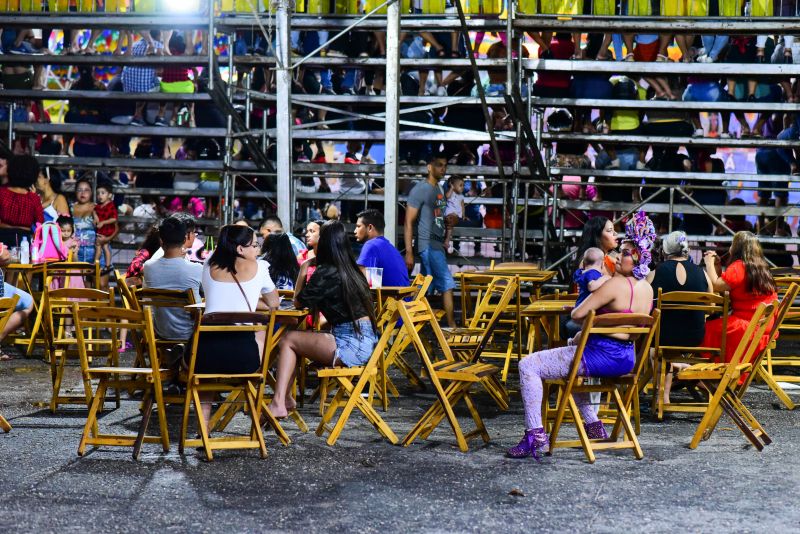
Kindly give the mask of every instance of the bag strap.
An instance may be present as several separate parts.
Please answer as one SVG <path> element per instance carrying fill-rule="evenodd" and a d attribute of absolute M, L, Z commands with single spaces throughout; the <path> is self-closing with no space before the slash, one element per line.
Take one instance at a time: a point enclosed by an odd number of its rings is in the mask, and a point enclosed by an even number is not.
<path fill-rule="evenodd" d="M 250 312 L 253 312 L 253 310 L 246 295 L 246 294 L 243 289 L 235 274 L 231 273 L 231 274 L 245 301 Z"/>

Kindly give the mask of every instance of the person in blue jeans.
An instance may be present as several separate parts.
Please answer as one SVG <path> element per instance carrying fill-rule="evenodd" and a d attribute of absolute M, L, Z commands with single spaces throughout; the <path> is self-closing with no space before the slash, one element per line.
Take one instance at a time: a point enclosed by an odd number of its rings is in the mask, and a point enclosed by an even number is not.
<path fill-rule="evenodd" d="M 416 244 L 421 260 L 421 272 L 425 275 L 430 275 L 434 278 L 430 288 L 441 293 L 448 326 L 456 327 L 453 311 L 453 290 L 455 284 L 447 262 L 444 246 L 445 229 L 444 216 L 446 205 L 445 193 L 440 184 L 446 174 L 447 160 L 443 152 L 432 155 L 427 166 L 428 176 L 426 180 L 416 184 L 409 194 L 404 227 L 405 261 L 409 271 L 413 269 L 415 261 L 412 244 L 414 229 L 418 229 Z"/>
<path fill-rule="evenodd" d="M 25 322 L 33 310 L 34 302 L 33 297 L 26 292 L 5 282 L 3 273 L 0 270 L 0 287 L 2 287 L 2 293 L 0 293 L 0 298 L 11 298 L 15 295 L 19 295 L 19 299 L 14 310 L 5 327 L 0 334 L 0 341 L 2 341 L 6 336 L 20 328 Z M 0 266 L 6 266 L 12 262 L 8 247 L 0 242 Z M 0 361 L 12 359 L 0 350 Z"/>

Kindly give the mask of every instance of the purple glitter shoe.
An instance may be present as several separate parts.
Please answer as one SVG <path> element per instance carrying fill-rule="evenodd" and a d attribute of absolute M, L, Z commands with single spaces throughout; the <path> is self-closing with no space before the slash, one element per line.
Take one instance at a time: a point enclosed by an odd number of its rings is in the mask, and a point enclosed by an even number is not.
<path fill-rule="evenodd" d="M 543 428 L 539 428 L 526 431 L 522 439 L 518 445 L 508 450 L 506 456 L 512 458 L 524 458 L 532 456 L 538 461 L 541 462 L 541 453 L 545 453 L 549 451 L 549 439 Z"/>
<path fill-rule="evenodd" d="M 587 434 L 589 439 L 606 439 L 609 437 L 605 429 L 602 421 L 599 420 L 592 423 L 584 424 L 584 428 Z"/>

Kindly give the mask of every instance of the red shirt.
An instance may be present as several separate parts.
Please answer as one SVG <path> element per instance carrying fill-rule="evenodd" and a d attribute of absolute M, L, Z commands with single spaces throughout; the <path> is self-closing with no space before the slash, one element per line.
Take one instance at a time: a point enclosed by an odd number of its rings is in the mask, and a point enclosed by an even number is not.
<path fill-rule="evenodd" d="M 0 222 L 10 226 L 30 228 L 36 223 L 44 223 L 44 215 L 40 197 L 34 192 L 21 193 L 12 192 L 7 186 L 0 189 Z"/>
<path fill-rule="evenodd" d="M 99 221 L 105 221 L 111 219 L 118 219 L 118 212 L 116 207 L 112 201 L 109 201 L 104 204 L 95 206 L 94 210 L 98 217 Z M 115 224 L 110 224 L 97 228 L 96 232 L 99 234 L 108 237 L 112 236 L 115 232 Z"/>
<path fill-rule="evenodd" d="M 569 89 L 571 80 L 571 73 L 538 72 L 535 86 L 554 88 Z M 549 52 L 551 53 L 549 59 L 563 60 L 570 59 L 575 52 L 575 46 L 570 39 L 553 39 L 550 44 Z M 538 54 L 541 59 L 545 53 L 544 50 L 540 48 Z"/>

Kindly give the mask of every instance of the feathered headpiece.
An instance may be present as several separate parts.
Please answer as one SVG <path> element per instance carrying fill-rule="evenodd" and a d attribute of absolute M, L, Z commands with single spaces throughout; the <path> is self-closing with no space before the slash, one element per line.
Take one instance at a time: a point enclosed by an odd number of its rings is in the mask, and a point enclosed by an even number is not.
<path fill-rule="evenodd" d="M 638 211 L 625 223 L 626 239 L 633 242 L 638 252 L 638 259 L 634 256 L 634 260 L 637 264 L 633 270 L 634 277 L 640 280 L 645 278 L 650 272 L 649 265 L 652 261 L 651 250 L 657 238 L 657 235 L 653 224 L 644 211 Z"/>

